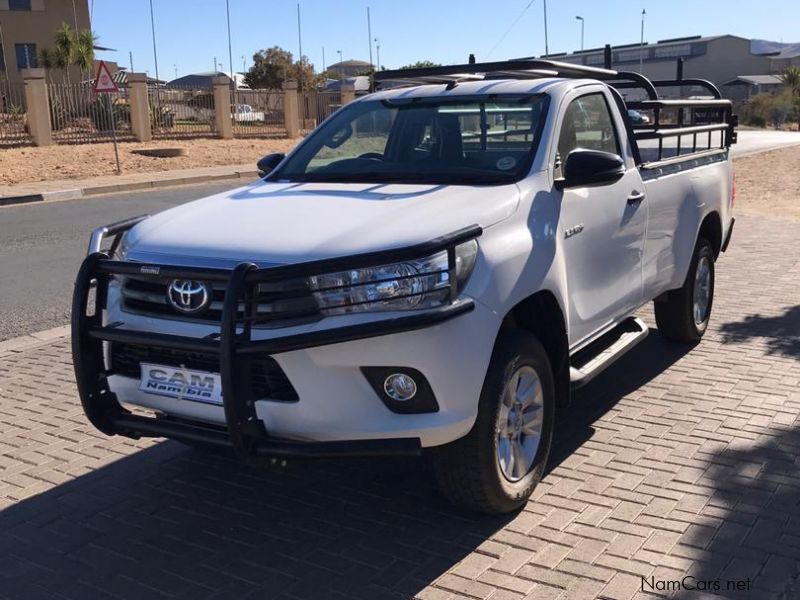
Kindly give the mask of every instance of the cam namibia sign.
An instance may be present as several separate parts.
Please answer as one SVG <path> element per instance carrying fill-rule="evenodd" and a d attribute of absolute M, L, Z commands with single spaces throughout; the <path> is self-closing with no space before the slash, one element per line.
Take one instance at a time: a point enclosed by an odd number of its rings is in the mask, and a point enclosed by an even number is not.
<path fill-rule="evenodd" d="M 98 67 L 92 88 L 94 93 L 107 93 L 118 92 L 119 90 L 111 75 L 109 70 L 104 61 L 99 61 Z"/>

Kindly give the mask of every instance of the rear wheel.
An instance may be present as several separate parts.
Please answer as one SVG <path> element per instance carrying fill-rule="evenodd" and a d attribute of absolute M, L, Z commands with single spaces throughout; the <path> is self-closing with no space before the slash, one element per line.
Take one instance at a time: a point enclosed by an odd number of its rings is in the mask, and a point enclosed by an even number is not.
<path fill-rule="evenodd" d="M 699 238 L 690 265 L 689 271 L 682 287 L 668 292 L 665 298 L 654 303 L 656 321 L 659 331 L 668 339 L 681 342 L 696 342 L 700 340 L 707 328 L 710 318 L 713 301 L 715 277 L 714 266 L 714 254 L 711 244 L 704 238 Z"/>
<path fill-rule="evenodd" d="M 434 451 L 434 467 L 441 489 L 451 502 L 471 510 L 494 514 L 510 512 L 524 505 L 541 478 L 545 468 L 553 434 L 555 398 L 552 370 L 545 350 L 535 337 L 524 332 L 510 330 L 500 332 L 480 397 L 477 417 L 472 429 L 466 436 Z"/>

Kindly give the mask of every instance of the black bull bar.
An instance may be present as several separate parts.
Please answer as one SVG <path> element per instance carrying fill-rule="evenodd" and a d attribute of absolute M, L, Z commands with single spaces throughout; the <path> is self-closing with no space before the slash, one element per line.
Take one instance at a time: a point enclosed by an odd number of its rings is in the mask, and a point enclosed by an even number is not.
<path fill-rule="evenodd" d="M 421 451 L 419 438 L 404 438 L 315 442 L 290 441 L 271 437 L 264 424 L 258 417 L 243 355 L 272 354 L 420 329 L 438 324 L 474 309 L 472 300 L 457 300 L 455 246 L 481 236 L 481 227 L 472 226 L 424 243 L 402 248 L 266 268 L 247 262 L 240 263 L 233 270 L 154 264 L 111 259 L 124 233 L 146 217 L 140 217 L 104 227 L 93 235 L 89 254 L 82 263 L 75 283 L 71 319 L 73 361 L 79 395 L 83 409 L 90 422 L 104 434 L 132 437 L 163 437 L 230 447 L 245 461 L 256 464 L 289 458 L 303 458 L 416 455 Z M 252 340 L 252 319 L 239 318 L 240 303 L 244 302 L 244 315 L 255 309 L 254 292 L 258 283 L 371 267 L 421 258 L 447 250 L 451 301 L 441 307 L 375 321 L 277 337 L 265 340 Z M 109 387 L 108 376 L 114 373 L 106 367 L 103 342 L 118 342 L 217 355 L 219 360 L 225 428 L 189 421 L 170 420 L 134 414 L 121 405 Z M 219 333 L 199 338 L 124 329 L 124 323 L 103 324 L 110 277 L 126 275 L 161 281 L 171 279 L 190 279 L 226 283 Z M 114 237 L 108 252 L 99 250 L 104 237 Z M 90 302 L 92 288 L 95 300 Z"/>

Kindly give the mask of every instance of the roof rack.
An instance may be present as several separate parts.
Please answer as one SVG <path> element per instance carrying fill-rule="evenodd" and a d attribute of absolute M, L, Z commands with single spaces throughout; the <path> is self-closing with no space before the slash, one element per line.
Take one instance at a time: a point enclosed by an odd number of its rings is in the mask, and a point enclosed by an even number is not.
<path fill-rule="evenodd" d="M 401 85 L 446 84 L 449 90 L 461 81 L 489 81 L 499 79 L 532 79 L 548 77 L 597 79 L 619 89 L 642 88 L 648 98 L 641 101 L 624 101 L 618 93 L 619 99 L 627 109 L 652 111 L 653 119 L 631 127 L 632 136 L 637 142 L 635 152 L 637 163 L 646 168 L 655 168 L 689 159 L 701 158 L 723 153 L 736 141 L 737 117 L 733 114 L 731 101 L 722 99 L 719 89 L 707 80 L 683 77 L 683 59 L 678 58 L 676 79 L 652 81 L 640 73 L 601 68 L 543 59 L 517 59 L 506 61 L 477 63 L 470 54 L 470 61 L 466 64 L 375 72 L 372 84 L 389 83 Z M 688 87 L 702 87 L 711 94 L 712 99 L 659 99 L 657 87 Z M 649 160 L 643 159 L 638 143 L 651 143 L 646 149 L 650 155 Z M 608 44 L 604 50 L 606 67 L 611 64 L 612 49 Z M 674 147 L 665 145 L 667 139 L 676 143 Z M 720 134 L 719 143 L 711 136 L 716 133 Z"/>
<path fill-rule="evenodd" d="M 501 78 L 518 79 L 529 79 L 547 77 L 578 78 L 587 78 L 613 82 L 630 82 L 632 87 L 642 87 L 652 101 L 658 99 L 657 91 L 649 79 L 638 73 L 586 66 L 550 60 L 534 59 L 515 60 L 480 63 L 472 62 L 466 64 L 381 71 L 373 73 L 373 77 L 376 84 L 389 82 L 402 85 L 417 84 L 432 84 L 437 83 L 448 84 L 453 82 L 475 80 L 488 80 Z"/>

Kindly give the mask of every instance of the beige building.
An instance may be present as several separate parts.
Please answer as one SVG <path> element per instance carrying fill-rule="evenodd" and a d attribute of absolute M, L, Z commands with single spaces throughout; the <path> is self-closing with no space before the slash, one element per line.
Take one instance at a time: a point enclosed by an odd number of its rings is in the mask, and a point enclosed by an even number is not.
<path fill-rule="evenodd" d="M 5 78 L 12 82 L 21 81 L 20 69 L 38 66 L 37 56 L 41 49 L 53 47 L 54 32 L 64 23 L 81 30 L 90 28 L 90 20 L 88 0 L 0 0 L 0 21 L 2 48 L 0 52 L 0 77 Z M 80 71 L 75 67 L 69 71 L 74 80 L 80 76 Z"/>
<path fill-rule="evenodd" d="M 640 72 L 652 80 L 675 79 L 678 59 L 683 58 L 683 77 L 688 78 L 706 79 L 718 85 L 731 81 L 742 75 L 767 75 L 780 73 L 788 66 L 800 63 L 800 51 L 786 50 L 782 52 L 760 53 L 753 40 L 733 35 L 695 36 L 662 40 L 655 43 L 642 44 L 636 43 L 612 47 L 612 69 Z M 580 52 L 556 54 L 540 57 L 566 62 L 598 67 L 604 67 L 604 48 L 595 48 Z"/>

